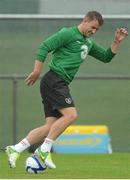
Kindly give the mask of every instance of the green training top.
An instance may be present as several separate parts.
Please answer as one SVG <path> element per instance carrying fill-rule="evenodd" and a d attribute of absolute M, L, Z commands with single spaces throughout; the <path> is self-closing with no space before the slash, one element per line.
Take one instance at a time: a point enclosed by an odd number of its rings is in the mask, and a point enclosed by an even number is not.
<path fill-rule="evenodd" d="M 77 27 L 71 27 L 69 28 L 64 28 L 59 31 L 42 42 L 42 43 L 37 54 L 37 60 L 41 61 L 45 60 L 48 53 L 52 51 L 52 55 L 53 55 L 50 63 L 49 64 L 50 69 L 57 73 L 58 74 L 69 84 L 73 79 L 81 64 L 82 63 L 83 63 L 87 56 L 88 55 L 92 56 L 101 61 L 105 63 L 109 63 L 115 54 L 113 53 L 112 52 L 110 48 L 106 49 L 101 46 L 97 44 L 91 39 L 87 38 L 81 34 Z"/>

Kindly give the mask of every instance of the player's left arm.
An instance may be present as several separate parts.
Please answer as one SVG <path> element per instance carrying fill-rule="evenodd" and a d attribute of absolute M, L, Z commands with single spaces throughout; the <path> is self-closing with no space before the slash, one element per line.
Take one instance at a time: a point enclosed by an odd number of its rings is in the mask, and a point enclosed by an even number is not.
<path fill-rule="evenodd" d="M 128 34 L 128 33 L 125 29 L 121 28 L 119 30 L 118 28 L 115 32 L 115 36 L 113 41 L 111 45 L 108 49 L 105 48 L 93 41 L 92 42 L 92 47 L 89 53 L 89 55 L 90 55 L 103 62 L 106 63 L 110 62 L 117 52 L 118 49 L 120 44 L 125 38 Z"/>
<path fill-rule="evenodd" d="M 128 37 L 128 33 L 126 29 L 124 28 L 117 28 L 117 30 L 115 32 L 115 36 L 114 40 L 111 45 L 111 48 L 112 52 L 116 54 L 120 44 L 126 37 L 127 35 Z"/>

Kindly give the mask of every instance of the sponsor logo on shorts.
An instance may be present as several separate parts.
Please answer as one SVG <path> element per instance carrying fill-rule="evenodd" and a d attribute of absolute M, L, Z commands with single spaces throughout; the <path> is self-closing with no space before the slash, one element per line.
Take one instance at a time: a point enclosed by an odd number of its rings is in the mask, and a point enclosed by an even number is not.
<path fill-rule="evenodd" d="M 68 104 L 71 104 L 72 103 L 72 99 L 70 98 L 65 98 L 65 102 Z"/>

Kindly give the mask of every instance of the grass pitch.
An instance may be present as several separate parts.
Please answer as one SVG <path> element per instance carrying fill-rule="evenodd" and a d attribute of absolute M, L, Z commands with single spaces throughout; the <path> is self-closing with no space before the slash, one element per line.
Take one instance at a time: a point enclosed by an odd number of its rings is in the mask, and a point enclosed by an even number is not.
<path fill-rule="evenodd" d="M 43 173 L 45 174 L 27 174 L 25 171 L 25 162 L 26 158 L 30 155 L 27 153 L 23 153 L 17 163 L 17 167 L 15 169 L 11 169 L 8 167 L 6 154 L 4 153 L 0 153 L 0 179 L 9 179 L 7 178 L 14 179 L 126 179 L 130 178 L 130 154 L 126 153 L 116 153 L 109 155 L 111 154 L 58 154 L 54 154 L 53 152 L 53 159 L 57 166 L 57 170 L 52 170 L 48 169 Z"/>

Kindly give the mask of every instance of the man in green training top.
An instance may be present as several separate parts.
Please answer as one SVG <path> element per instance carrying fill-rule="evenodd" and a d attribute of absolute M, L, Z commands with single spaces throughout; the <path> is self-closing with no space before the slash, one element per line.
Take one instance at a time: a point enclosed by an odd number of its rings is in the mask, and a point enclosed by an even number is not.
<path fill-rule="evenodd" d="M 80 66 L 84 61 L 88 55 L 89 55 L 105 63 L 110 62 L 116 53 L 118 48 L 120 44 L 125 38 L 128 34 L 127 30 L 123 28 L 118 28 L 115 32 L 115 36 L 113 41 L 110 47 L 107 49 L 105 49 L 89 38 L 99 30 L 103 23 L 103 19 L 100 13 L 95 11 L 90 11 L 83 19 L 81 23 L 77 26 L 72 27 L 68 28 L 64 28 L 48 38 L 42 43 L 38 52 L 33 71 L 25 80 L 27 85 L 33 85 L 38 78 L 41 72 L 42 65 L 45 60 L 48 53 L 52 52 L 53 56 L 49 65 L 50 69 L 43 77 L 40 84 L 40 89 L 42 100 L 44 107 L 45 116 L 46 122 L 43 126 L 37 128 L 30 131 L 26 138 L 19 142 L 18 144 L 6 147 L 6 152 L 8 156 L 10 167 L 14 168 L 16 165 L 16 161 L 21 153 L 31 145 L 40 142 L 45 138 L 44 142 L 40 147 L 36 149 L 35 154 L 41 158 L 46 164 L 50 168 L 56 168 L 56 167 L 51 158 L 50 152 L 54 141 L 70 124 L 74 122 L 77 117 L 77 112 L 72 98 L 70 94 L 68 85 L 72 81 Z"/>

